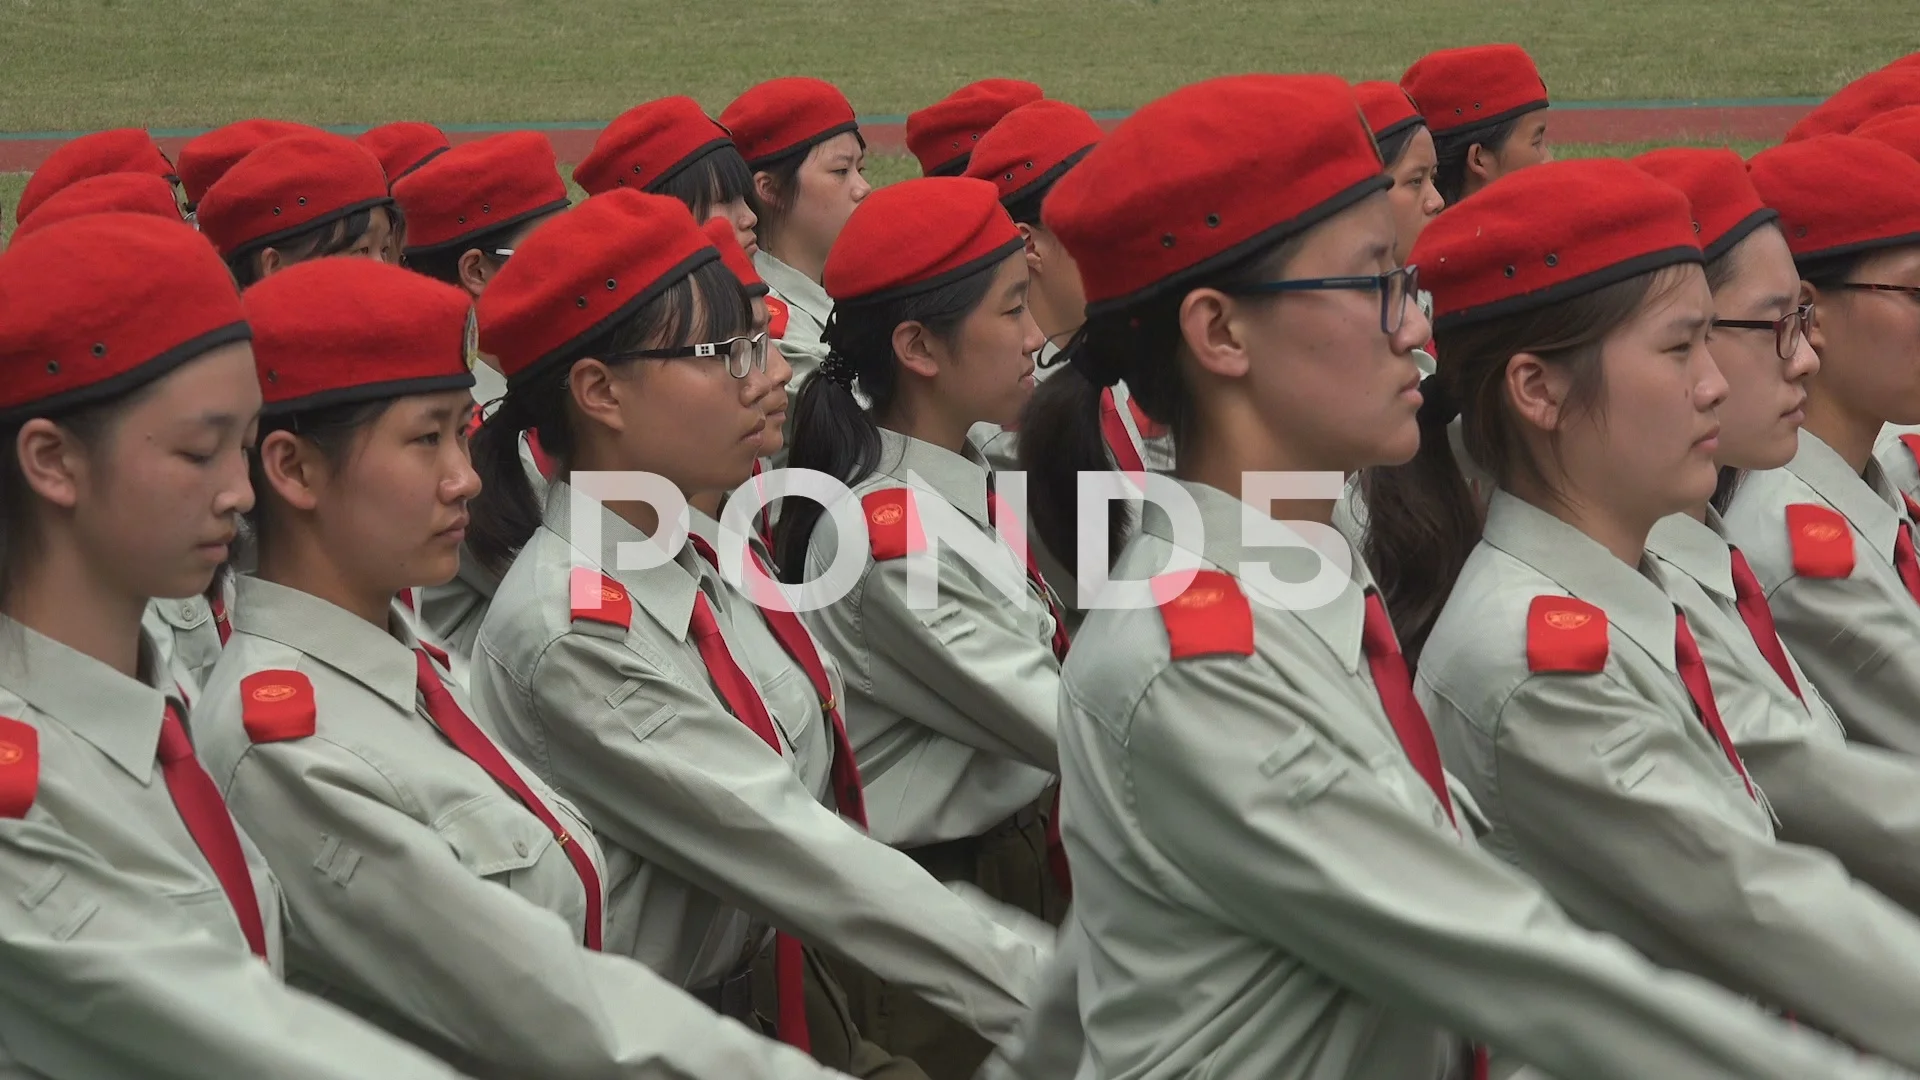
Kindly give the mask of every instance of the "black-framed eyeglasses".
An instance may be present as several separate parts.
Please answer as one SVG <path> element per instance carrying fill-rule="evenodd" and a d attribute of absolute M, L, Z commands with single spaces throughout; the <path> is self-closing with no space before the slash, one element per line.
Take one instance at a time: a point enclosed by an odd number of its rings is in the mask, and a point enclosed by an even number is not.
<path fill-rule="evenodd" d="M 1715 328 L 1730 328 L 1754 330 L 1772 330 L 1775 335 L 1777 356 L 1783 360 L 1791 360 L 1798 350 L 1800 343 L 1806 339 L 1814 305 L 1808 302 L 1798 306 L 1795 310 L 1777 320 L 1737 320 L 1715 319 L 1711 325 Z"/>
<path fill-rule="evenodd" d="M 725 358 L 728 372 L 735 378 L 745 379 L 751 370 L 757 369 L 763 373 L 767 370 L 769 336 L 765 331 L 754 335 L 734 337 L 720 342 L 696 344 L 673 348 L 638 350 L 611 354 L 600 357 L 605 363 L 638 359 Z"/>
<path fill-rule="evenodd" d="M 1858 291 L 1870 291 L 1903 294 L 1912 300 L 1920 301 L 1920 286 L 1914 286 L 1870 283 L 1842 282 L 1832 287 L 1839 289 Z"/>
<path fill-rule="evenodd" d="M 1249 283 L 1226 290 L 1237 295 L 1265 295 L 1289 292 L 1335 290 L 1377 290 L 1381 297 L 1380 326 L 1383 333 L 1393 335 L 1403 326 L 1408 301 L 1418 293 L 1418 268 L 1414 265 L 1407 265 L 1379 275 L 1371 276 L 1302 279 Z"/>

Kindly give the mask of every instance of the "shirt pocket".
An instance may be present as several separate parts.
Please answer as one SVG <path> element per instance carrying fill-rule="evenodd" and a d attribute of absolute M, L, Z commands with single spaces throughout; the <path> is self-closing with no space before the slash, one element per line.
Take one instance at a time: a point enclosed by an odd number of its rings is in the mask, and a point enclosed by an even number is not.
<path fill-rule="evenodd" d="M 504 797 L 482 796 L 453 811 L 435 828 L 463 865 L 479 877 L 511 879 L 534 868 L 555 844 L 555 837 L 533 814 L 517 802 Z"/>

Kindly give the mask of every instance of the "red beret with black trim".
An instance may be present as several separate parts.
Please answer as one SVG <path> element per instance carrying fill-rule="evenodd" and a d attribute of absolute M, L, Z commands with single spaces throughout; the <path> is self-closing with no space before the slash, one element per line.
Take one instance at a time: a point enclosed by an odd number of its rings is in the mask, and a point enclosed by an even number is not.
<path fill-rule="evenodd" d="M 123 128 L 91 133 L 66 142 L 49 154 L 27 181 L 16 207 L 16 222 L 21 222 L 51 196 L 73 183 L 95 176 L 119 173 L 140 173 L 172 181 L 177 171 L 146 130 L 138 128 Z"/>
<path fill-rule="evenodd" d="M 924 176 L 961 175 L 978 141 L 1005 116 L 1018 107 L 1041 99 L 1045 94 L 1037 84 L 1022 80 L 995 78 L 970 83 L 937 102 L 909 115 L 906 124 L 906 146 L 921 164 Z"/>
<path fill-rule="evenodd" d="M 1705 261 L 1694 232 L 1692 207 L 1680 190 L 1621 159 L 1589 159 L 1549 163 L 1510 174 L 1432 220 L 1416 241 L 1408 261 L 1419 266 L 1421 287 L 1432 294 L 1435 332 L 1554 304 L 1669 266 Z"/>
<path fill-rule="evenodd" d="M 1531 57 L 1517 44 L 1494 44 L 1438 50 L 1419 59 L 1405 72 L 1399 83 L 1414 100 L 1428 127 L 1437 136 L 1492 126 L 1550 105 L 1547 89 Z"/>
<path fill-rule="evenodd" d="M 1853 135 L 1880 141 L 1920 161 L 1920 103 L 1893 109 L 1869 119 L 1854 130 Z"/>
<path fill-rule="evenodd" d="M 968 177 L 933 177 L 908 180 L 878 189 L 856 207 L 828 255 L 823 274 L 823 287 L 838 306 L 882 302 L 926 292 L 992 267 L 1022 248 L 1022 238 L 990 183 Z"/>
<path fill-rule="evenodd" d="M 183 364 L 219 346 L 248 339 L 249 331 L 233 276 L 206 240 L 185 223 L 143 214 L 102 213 L 59 222 L 15 242 L 0 257 L 0 416 L 52 415 L 65 409 L 113 398 L 161 378 Z"/>
<path fill-rule="evenodd" d="M 1843 87 L 1790 128 L 1783 142 L 1794 142 L 1826 134 L 1851 134 L 1861 125 L 1880 114 L 1900 107 L 1920 104 L 1920 69 L 1912 67 L 1888 67 L 1868 74 Z"/>
<path fill-rule="evenodd" d="M 758 273 L 751 257 L 741 245 L 730 222 L 726 218 L 715 216 L 701 225 L 701 230 L 718 251 L 721 262 L 737 277 L 748 297 L 760 297 L 770 294 L 770 289 Z"/>
<path fill-rule="evenodd" d="M 1857 136 L 1825 135 L 1773 147 L 1754 156 L 1748 164 L 1751 180 L 1764 201 L 1780 213 L 1782 228 L 1798 264 L 1878 249 L 1920 243 L 1920 162 L 1881 142 Z"/>
<path fill-rule="evenodd" d="M 248 119 L 216 128 L 192 139 L 181 149 L 177 166 L 182 189 L 190 206 L 196 206 L 215 182 L 247 155 L 264 144 L 290 135 L 316 132 L 322 129 L 300 123 L 274 119 Z"/>
<path fill-rule="evenodd" d="M 1679 189 L 1690 201 L 1696 238 L 1708 262 L 1720 257 L 1761 226 L 1779 219 L 1778 212 L 1765 205 L 1748 175 L 1746 163 L 1738 153 L 1728 149 L 1677 147 L 1652 151 L 1632 159 L 1632 164 Z"/>
<path fill-rule="evenodd" d="M 1405 130 L 1423 123 L 1423 118 L 1409 93 L 1400 85 L 1389 81 L 1375 80 L 1358 83 L 1353 86 L 1353 93 L 1376 140 L 1382 143 Z"/>
<path fill-rule="evenodd" d="M 245 292 L 243 303 L 254 337 L 254 355 L 267 415 L 472 387 L 475 381 L 467 363 L 467 331 L 472 300 L 464 290 L 373 259 L 328 258 L 305 261 L 267 278 Z"/>
<path fill-rule="evenodd" d="M 489 283 L 477 306 L 481 349 L 499 361 L 512 386 L 525 385 L 699 268 L 721 257 L 680 201 L 627 189 L 618 189 L 589 199 L 537 226 Z"/>
<path fill-rule="evenodd" d="M 673 96 L 639 105 L 621 114 L 602 131 L 589 154 L 574 168 L 573 179 L 592 195 L 623 188 L 652 192 L 709 154 L 733 144 L 728 131 L 709 117 L 691 97 Z"/>
<path fill-rule="evenodd" d="M 1051 190 L 1043 210 L 1044 225 L 1062 240 L 1081 270 L 1090 314 L 1128 304 L 1173 287 L 1300 233 L 1389 185 L 1374 138 L 1365 125 L 1348 83 L 1329 75 L 1250 75 L 1215 78 L 1182 88 L 1142 107 L 1114 130 Z"/>
<path fill-rule="evenodd" d="M 208 191 L 198 207 L 198 226 L 225 258 L 263 246 L 366 209 L 391 203 L 386 176 L 375 156 L 345 136 L 319 131 L 293 135 L 265 144 L 239 162 Z"/>
<path fill-rule="evenodd" d="M 1007 114 L 982 137 L 972 154 L 964 175 L 993 182 L 1003 205 L 1011 206 L 1034 191 L 1044 189 L 1076 164 L 1104 137 L 1104 131 L 1086 110 L 1065 102 L 1043 99 L 1022 106 Z"/>
<path fill-rule="evenodd" d="M 173 186 L 166 179 L 147 173 L 106 173 L 86 178 L 60 190 L 46 200 L 20 223 L 13 235 L 14 242 L 55 223 L 93 214 L 119 212 L 140 213 L 175 221 L 182 220 Z"/>
<path fill-rule="evenodd" d="M 823 141 L 858 129 L 855 112 L 843 93 L 834 84 L 815 78 L 794 76 L 765 81 L 745 91 L 722 111 L 719 123 L 731 133 L 732 139 L 750 168 L 759 169 L 786 156 L 806 150 Z"/>
<path fill-rule="evenodd" d="M 392 184 L 451 148 L 449 140 L 443 131 L 433 124 L 416 121 L 398 121 L 377 126 L 361 134 L 356 141 L 371 152 L 380 162 Z"/>
<path fill-rule="evenodd" d="M 490 136 L 446 151 L 393 184 L 392 192 L 406 216 L 406 252 L 413 253 L 448 247 L 567 207 L 568 189 L 557 168 L 556 155 L 548 138 L 536 132 L 512 132 Z"/>

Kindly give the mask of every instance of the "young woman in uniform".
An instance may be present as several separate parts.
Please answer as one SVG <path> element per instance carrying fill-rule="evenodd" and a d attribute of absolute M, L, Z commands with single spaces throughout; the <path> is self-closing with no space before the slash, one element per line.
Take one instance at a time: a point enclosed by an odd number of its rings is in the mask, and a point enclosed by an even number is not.
<path fill-rule="evenodd" d="M 1015 108 L 1043 99 L 1044 93 L 1039 85 L 1024 80 L 992 78 L 969 83 L 937 102 L 909 114 L 906 124 L 906 144 L 921 166 L 925 177 L 964 175 L 975 147 L 990 129 Z"/>
<path fill-rule="evenodd" d="M 645 103 L 622 113 L 599 135 L 590 154 L 575 167 L 573 179 L 591 195 L 624 188 L 674 197 L 690 208 L 697 223 L 719 216 L 731 224 L 742 246 L 754 250 L 757 218 L 748 202 L 754 178 L 727 130 L 705 114 L 692 98 L 676 96 Z"/>
<path fill-rule="evenodd" d="M 585 821 L 482 731 L 438 656 L 412 633 L 396 593 L 447 579 L 457 566 L 469 499 L 480 488 L 465 451 L 471 380 L 463 351 L 472 299 L 462 290 L 371 261 L 328 259 L 297 266 L 249 291 L 245 302 L 265 404 L 254 468 L 257 574 L 239 580 L 234 637 L 210 681 L 196 725 L 210 772 L 284 884 L 292 926 L 288 963 L 293 979 L 475 1074 L 559 1077 L 747 1075 L 825 1077 L 829 1071 L 714 1014 L 637 962 L 601 951 L 604 861 Z"/>
<path fill-rule="evenodd" d="M 15 222 L 22 225 L 30 215 L 56 194 L 77 183 L 95 177 L 125 173 L 140 174 L 159 178 L 171 185 L 179 181 L 175 167 L 144 128 L 125 128 L 92 133 L 66 142 L 52 152 L 30 176 L 15 207 Z"/>
<path fill-rule="evenodd" d="M 201 231 L 219 251 L 243 289 L 290 265 L 336 254 L 388 259 L 390 236 L 404 228 L 404 220 L 390 195 L 384 172 L 372 154 L 346 137 L 319 132 L 291 135 L 268 143 L 249 153 L 208 190 L 198 205 L 197 218 Z"/>
<path fill-rule="evenodd" d="M 1500 44 L 1438 50 L 1416 61 L 1401 78 L 1401 86 L 1414 100 L 1433 138 L 1436 156 L 1434 183 L 1446 206 L 1454 205 L 1504 175 L 1553 160 L 1548 139 L 1549 94 L 1530 56 L 1518 45 Z"/>
<path fill-rule="evenodd" d="M 1045 949 L 988 919 L 901 856 L 848 823 L 862 816 L 857 770 L 832 720 L 840 693 L 801 647 L 729 587 L 695 545 L 680 543 L 677 507 L 615 499 L 588 505 L 569 480 L 576 471 L 648 472 L 672 485 L 667 503 L 746 483 L 767 429 L 767 338 L 749 335 L 745 295 L 681 204 L 666 198 L 616 190 L 567 211 L 529 236 L 479 299 L 480 346 L 501 360 L 510 391 L 476 440 L 475 461 L 487 488 L 474 504 L 469 544 L 493 568 L 511 561 L 476 644 L 473 692 L 481 718 L 547 782 L 584 811 L 608 852 L 607 948 L 636 957 L 729 1016 L 752 1012 L 750 965 L 777 928 L 774 1014 L 781 1037 L 852 1071 L 907 1069 L 857 1039 L 802 939 L 906 985 L 996 1040 L 1015 1027 Z M 535 502 L 518 459 L 516 434 L 531 427 L 560 466 L 543 508 Z M 650 569 L 621 569 L 614 553 L 652 535 L 672 554 Z M 596 532 L 575 532 L 578 515 Z"/>
<path fill-rule="evenodd" d="M 1886 424 L 1876 442 L 1875 457 L 1891 482 L 1905 495 L 1920 498 L 1920 425 Z M 1920 161 L 1920 104 L 1891 109 L 1861 124 L 1853 133 L 1861 137 L 1880 141 Z"/>
<path fill-rule="evenodd" d="M 1874 458 L 1874 445 L 1885 424 L 1920 424 L 1920 371 L 1911 362 L 1914 341 L 1920 340 L 1920 210 L 1904 192 L 1920 181 L 1920 163 L 1881 142 L 1848 136 L 1822 136 L 1766 150 L 1750 163 L 1754 182 L 1765 202 L 1779 211 L 1801 282 L 1800 301 L 1815 304 L 1809 337 L 1821 366 L 1806 382 L 1805 420 L 1797 452 L 1785 468 L 1747 476 L 1724 511 L 1729 538 L 1744 551 L 1767 595 L 1783 640 L 1855 740 L 1920 755 L 1920 651 L 1912 647 L 1920 630 L 1920 564 L 1915 555 L 1915 507 Z"/>
<path fill-rule="evenodd" d="M 1396 225 L 1395 259 L 1404 265 L 1409 259 L 1413 244 L 1424 228 L 1447 206 L 1435 184 L 1437 161 L 1434 136 L 1407 91 L 1399 85 L 1382 80 L 1355 84 L 1353 91 L 1377 143 L 1393 186 L 1388 190 Z"/>
<path fill-rule="evenodd" d="M 1114 574 L 1147 593 L 1145 607 L 1091 611 L 1063 673 L 1061 728 L 1066 838 L 1076 880 L 1075 920 L 1089 942 L 1079 982 L 1091 1076 L 1464 1077 L 1459 1031 L 1558 1076 L 1781 1077 L 1865 1067 L 1698 981 L 1659 973 L 1620 943 L 1577 929 L 1533 883 L 1474 848 L 1470 806 L 1455 804 L 1389 626 L 1362 564 L 1322 565 L 1307 545 L 1327 536 L 1329 500 L 1270 499 L 1245 478 L 1255 472 L 1342 472 L 1406 459 L 1416 448 L 1417 369 L 1411 357 L 1428 325 L 1411 300 L 1412 272 L 1393 263 L 1395 228 L 1379 159 L 1346 84 L 1329 76 L 1249 76 L 1201 82 L 1145 106 L 1118 127 L 1051 195 L 1045 216 L 1084 271 L 1090 310 L 1086 338 L 1038 393 L 1028 419 L 1072 427 L 1083 451 L 1031 475 L 1033 502 L 1073 503 L 1080 473 L 1107 468 L 1097 435 L 1097 387 L 1123 378 L 1174 429 L 1185 522 L 1157 509 L 1121 551 Z M 1331 601 L 1282 584 L 1332 576 Z M 1049 542 L 1072 551 L 1070 530 L 1051 529 Z M 1246 175 L 1286 177 L 1284 184 L 1246 184 Z M 1212 136 L 1227 121 L 1242 137 Z"/>
<path fill-rule="evenodd" d="M 242 309 L 225 266 L 188 226 L 144 215 L 102 214 L 49 227 L 0 254 L 0 571 L 0 888 L 11 899 L 0 913 L 0 988 L 7 1019 L 0 1071 L 63 1080 L 121 1074 L 185 1079 L 451 1077 L 454 1073 L 325 1004 L 281 987 L 281 896 L 270 870 L 237 828 L 197 757 L 187 728 L 189 704 L 140 628 L 152 596 L 192 597 L 206 589 L 251 501 L 245 463 L 260 402 Z"/>
<path fill-rule="evenodd" d="M 1696 632 L 1645 546 L 1660 519 L 1701 506 L 1717 486 L 1718 409 L 1728 389 L 1705 345 L 1714 313 L 1689 201 L 1676 189 L 1617 159 L 1540 165 L 1443 214 L 1414 247 L 1434 298 L 1440 367 L 1431 392 L 1458 404 L 1469 450 L 1498 480 L 1482 524 L 1433 413 L 1427 414 L 1419 456 L 1369 484 L 1369 507 L 1375 555 L 1402 568 L 1390 602 L 1418 664 L 1417 697 L 1433 720 L 1443 758 L 1489 819 L 1488 846 L 1536 879 L 1582 923 L 1620 935 L 1657 962 L 1720 982 L 1911 1067 L 1920 1063 L 1920 923 L 1821 851 L 1776 839 L 1773 811 L 1736 749 L 1718 696 Z"/>

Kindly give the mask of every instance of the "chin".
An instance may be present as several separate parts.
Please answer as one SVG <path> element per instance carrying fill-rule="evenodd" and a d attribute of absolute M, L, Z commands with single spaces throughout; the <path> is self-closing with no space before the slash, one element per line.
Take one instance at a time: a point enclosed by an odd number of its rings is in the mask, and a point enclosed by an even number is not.
<path fill-rule="evenodd" d="M 1421 432 L 1416 422 L 1408 416 L 1403 430 L 1396 430 L 1391 438 L 1378 444 L 1366 465 L 1393 466 L 1404 465 L 1414 458 L 1421 446 Z"/>
<path fill-rule="evenodd" d="M 437 550 L 421 558 L 419 565 L 420 569 L 417 578 L 406 588 L 428 588 L 447 584 L 457 576 L 460 564 L 458 547 L 450 556 Z"/>

